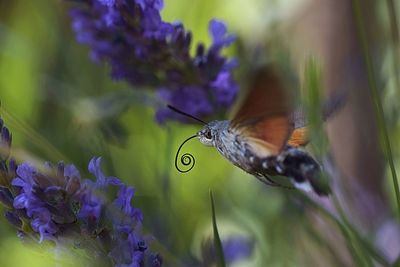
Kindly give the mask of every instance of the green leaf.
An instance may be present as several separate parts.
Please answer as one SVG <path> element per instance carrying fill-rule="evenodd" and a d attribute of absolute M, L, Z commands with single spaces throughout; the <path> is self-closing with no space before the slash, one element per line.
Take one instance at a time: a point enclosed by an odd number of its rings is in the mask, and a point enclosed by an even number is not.
<path fill-rule="evenodd" d="M 212 190 L 209 191 L 211 201 L 212 217 L 213 228 L 214 240 L 214 245 L 216 253 L 217 259 L 217 266 L 221 267 L 225 267 L 226 266 L 225 261 L 223 249 L 221 240 L 220 239 L 217 226 L 215 212 L 214 200 L 213 197 Z"/>
<path fill-rule="evenodd" d="M 364 23 L 365 19 L 361 6 L 361 1 L 357 0 L 353 0 L 352 3 L 358 37 L 361 44 L 363 55 L 364 60 L 367 68 L 367 75 L 370 92 L 374 103 L 375 113 L 379 130 L 383 140 L 383 147 L 384 153 L 389 165 L 391 172 L 395 194 L 397 202 L 398 214 L 396 215 L 400 216 L 400 192 L 399 183 L 396 171 L 393 157 L 391 144 L 387 127 L 385 119 L 385 116 L 382 104 L 381 97 L 379 93 L 378 86 L 375 76 L 375 71 L 372 62 Z"/>

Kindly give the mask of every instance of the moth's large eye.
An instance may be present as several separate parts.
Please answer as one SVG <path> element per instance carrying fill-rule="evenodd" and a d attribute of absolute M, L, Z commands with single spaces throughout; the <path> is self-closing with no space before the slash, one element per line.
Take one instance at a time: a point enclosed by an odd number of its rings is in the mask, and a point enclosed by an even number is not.
<path fill-rule="evenodd" d="M 213 137 L 212 132 L 210 128 L 207 127 L 198 132 L 198 137 L 201 143 L 208 146 L 213 146 Z"/>
<path fill-rule="evenodd" d="M 205 138 L 209 139 L 210 141 L 212 139 L 211 130 L 206 130 L 204 133 Z"/>

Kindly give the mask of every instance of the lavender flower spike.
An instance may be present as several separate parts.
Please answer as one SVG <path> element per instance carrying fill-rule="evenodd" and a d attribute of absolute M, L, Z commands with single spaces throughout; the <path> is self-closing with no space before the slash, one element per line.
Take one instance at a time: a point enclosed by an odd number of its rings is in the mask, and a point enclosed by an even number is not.
<path fill-rule="evenodd" d="M 56 241 L 69 236 L 80 237 L 74 242 L 81 244 L 92 243 L 91 248 L 98 246 L 104 248 L 109 248 L 103 256 L 113 266 L 159 266 L 162 261 L 159 255 L 154 264 L 144 264 L 154 258 L 153 254 L 149 254 L 147 241 L 139 232 L 143 217 L 141 211 L 130 204 L 135 190 L 123 184 L 118 178 L 106 176 L 101 169 L 101 158 L 93 158 L 89 164 L 89 170 L 96 176 L 96 181 L 81 178 L 78 170 L 72 165 L 65 165 L 61 162 L 57 165 L 46 164 L 45 170 L 41 172 L 27 162 L 19 165 L 16 172 L 17 176 L 12 180 L 12 184 L 18 193 L 14 197 L 13 210 L 6 213 L 7 219 L 21 231 L 26 231 L 26 227 L 22 227 L 22 221 L 30 222 L 31 231 L 24 234 L 34 236 L 39 235 L 39 242 L 46 240 Z M 110 198 L 111 188 L 115 186 L 118 190 L 116 196 Z M 98 254 L 98 251 L 87 251 L 91 253 Z"/>
<path fill-rule="evenodd" d="M 237 63 L 233 60 L 229 60 L 220 54 L 222 49 L 232 44 L 235 37 L 227 33 L 227 28 L 223 22 L 216 20 L 212 20 L 209 25 L 209 31 L 212 38 L 212 44 L 207 50 L 202 43 L 197 44 L 195 57 L 190 55 L 190 48 L 192 41 L 191 33 L 184 28 L 182 24 L 165 22 L 161 18 L 160 12 L 163 7 L 163 0 L 80 0 L 78 5 L 71 11 L 72 23 L 78 42 L 89 45 L 91 49 L 91 58 L 97 62 L 107 62 L 111 67 L 111 74 L 114 79 L 125 80 L 135 87 L 142 86 L 157 88 L 159 97 L 166 102 L 197 117 L 206 117 L 221 111 L 225 111 L 233 102 L 239 89 L 232 76 L 232 70 Z M 156 113 L 157 120 L 162 123 L 170 119 L 184 120 L 185 119 L 162 106 Z"/>
<path fill-rule="evenodd" d="M 40 170 L 28 163 L 23 163 L 17 166 L 13 160 L 8 161 L 8 157 L 0 161 L 0 173 L 2 180 L 0 187 L 0 201 L 6 208 L 4 215 L 8 221 L 18 229 L 18 235 L 24 238 L 28 236 L 41 242 L 46 240 L 53 241 L 59 245 L 78 244 L 90 254 L 92 259 L 98 259 L 109 266 L 121 266 L 154 267 L 161 266 L 162 260 L 161 255 L 149 253 L 147 240 L 139 233 L 143 217 L 140 209 L 132 207 L 131 203 L 134 193 L 134 189 L 123 184 L 118 178 L 106 176 L 101 168 L 101 158 L 94 158 L 90 161 L 88 169 L 95 176 L 97 180 L 82 179 L 80 173 L 74 165 L 66 165 L 61 161 L 56 166 L 48 163 Z M 10 150 L 11 140 L 11 135 L 0 119 L 0 129 L 3 133 L 0 137 L 0 146 L 5 146 Z M 113 186 L 117 191 L 117 195 L 113 194 Z"/>

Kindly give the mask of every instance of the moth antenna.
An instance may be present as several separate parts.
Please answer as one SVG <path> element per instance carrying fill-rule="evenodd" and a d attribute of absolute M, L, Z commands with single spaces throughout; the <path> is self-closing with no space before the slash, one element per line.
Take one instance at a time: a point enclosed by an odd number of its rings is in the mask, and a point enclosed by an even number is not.
<path fill-rule="evenodd" d="M 180 151 L 184 144 L 190 140 L 197 137 L 197 135 L 193 135 L 185 140 L 179 147 L 176 153 L 175 162 L 175 166 L 178 171 L 182 173 L 186 173 L 193 169 L 193 168 L 195 164 L 195 159 L 193 155 L 189 153 L 187 153 L 183 154 L 180 158 L 180 163 L 184 166 L 186 167 L 189 166 L 188 169 L 181 169 L 178 165 L 178 159 Z"/>
<path fill-rule="evenodd" d="M 194 116 L 180 110 L 170 105 L 167 105 L 168 108 L 177 113 L 193 119 L 197 121 L 202 123 L 203 124 L 207 124 L 207 123 L 200 119 Z"/>

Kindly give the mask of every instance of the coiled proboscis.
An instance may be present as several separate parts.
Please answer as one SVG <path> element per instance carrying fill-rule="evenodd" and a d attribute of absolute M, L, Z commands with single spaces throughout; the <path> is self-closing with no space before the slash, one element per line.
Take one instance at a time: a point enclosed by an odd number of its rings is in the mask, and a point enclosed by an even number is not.
<path fill-rule="evenodd" d="M 189 153 L 184 153 L 180 158 L 180 164 L 184 166 L 189 168 L 181 169 L 178 164 L 179 154 L 181 149 L 185 143 L 194 138 L 198 136 L 196 135 L 194 135 L 185 140 L 179 147 L 176 154 L 175 161 L 175 166 L 178 171 L 182 173 L 186 173 L 193 169 L 193 168 L 195 164 L 195 159 L 193 155 Z"/>

